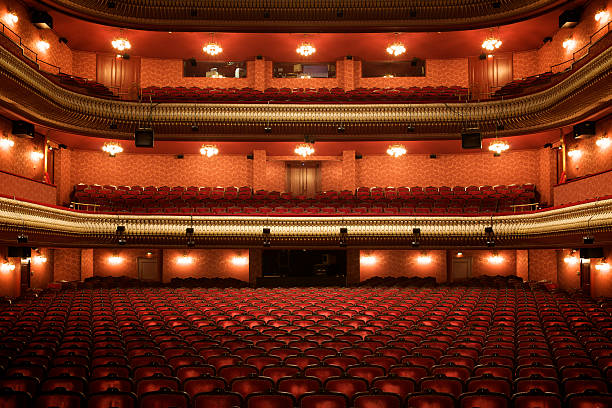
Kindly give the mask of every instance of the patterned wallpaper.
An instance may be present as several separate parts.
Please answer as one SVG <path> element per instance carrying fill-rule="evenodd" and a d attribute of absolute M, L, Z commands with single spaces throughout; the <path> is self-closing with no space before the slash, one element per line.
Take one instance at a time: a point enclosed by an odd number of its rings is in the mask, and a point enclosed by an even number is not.
<path fill-rule="evenodd" d="M 328 89 L 336 87 L 341 86 L 338 78 L 307 78 L 309 79 L 301 78 L 271 78 L 268 85 L 269 87 L 282 88 L 328 88 Z"/>
<path fill-rule="evenodd" d="M 598 271 L 597 272 L 596 265 L 599 261 L 591 262 L 591 295 L 594 297 L 612 297 L 612 280 L 610 276 L 612 272 Z M 604 254 L 605 258 L 609 264 L 612 264 L 612 247 L 604 247 Z"/>
<path fill-rule="evenodd" d="M 527 50 L 529 51 L 515 52 L 513 54 L 513 79 L 521 79 L 529 76 L 538 74 L 543 71 L 539 71 L 539 57 L 538 50 Z"/>
<path fill-rule="evenodd" d="M 54 262 L 53 258 L 54 254 L 53 250 L 49 248 L 40 248 L 38 253 L 33 251 L 32 255 L 33 259 L 30 270 L 31 274 L 30 279 L 30 284 L 31 288 L 35 288 L 46 289 L 48 284 L 53 281 L 53 268 Z M 39 254 L 47 259 L 47 261 L 43 263 L 37 263 L 34 261 L 34 257 Z"/>
<path fill-rule="evenodd" d="M 521 278 L 525 281 L 529 279 L 529 257 L 528 250 L 516 250 L 516 275 Z"/>
<path fill-rule="evenodd" d="M 600 148 L 596 143 L 599 138 L 606 135 L 612 140 L 612 118 L 596 122 L 596 135 L 576 140 L 570 136 L 565 136 L 566 152 L 575 149 L 580 150 L 582 154 L 580 158 L 575 158 L 567 157 L 567 178 L 569 179 L 612 169 L 612 146 L 605 148 Z"/>
<path fill-rule="evenodd" d="M 368 155 L 357 161 L 357 185 L 362 186 L 455 186 L 508 184 L 515 183 L 538 183 L 538 152 L 533 150 L 507 152 L 500 157 L 494 157 L 489 153 L 474 153 L 446 154 L 438 155 L 438 159 L 430 159 L 429 155 L 409 154 L 397 159 L 386 155 Z"/>
<path fill-rule="evenodd" d="M 132 249 L 120 248 L 116 249 L 102 248 L 97 248 L 93 250 L 93 276 L 123 276 L 138 279 L 138 257 L 146 257 L 147 249 Z M 115 265 L 109 263 L 108 258 L 115 255 L 124 258 L 122 262 Z M 155 257 L 159 257 L 159 254 L 155 253 Z"/>
<path fill-rule="evenodd" d="M 468 87 L 468 58 L 463 58 L 459 59 L 445 59 L 441 60 L 435 59 L 426 59 L 426 77 L 384 78 L 361 78 L 361 62 L 357 61 L 355 64 L 358 71 L 355 76 L 356 87 L 376 87 L 383 88 L 387 87 L 438 86 L 459 86 Z"/>
<path fill-rule="evenodd" d="M 557 283 L 560 289 L 567 290 L 574 290 L 580 288 L 580 278 L 579 274 L 580 266 L 579 264 L 569 264 L 564 262 L 564 258 L 572 253 L 570 249 L 557 250 L 557 269 L 558 273 L 557 278 Z M 573 256 L 578 257 L 578 253 Z"/>
<path fill-rule="evenodd" d="M 66 149 L 62 149 L 55 152 L 54 173 L 55 181 L 57 188 L 57 203 L 60 205 L 68 204 L 70 200 L 70 196 L 74 186 L 73 181 L 70 176 L 71 166 L 71 150 Z"/>
<path fill-rule="evenodd" d="M 554 187 L 554 199 L 555 205 L 561 205 L 581 201 L 586 199 L 612 195 L 612 171 L 608 172 L 576 181 L 558 185 Z"/>
<path fill-rule="evenodd" d="M 265 185 L 263 188 L 269 191 L 285 191 L 286 183 L 286 165 L 284 161 L 278 160 L 268 160 L 266 164 L 265 173 Z"/>
<path fill-rule="evenodd" d="M 74 50 L 72 56 L 72 73 L 73 75 L 89 79 L 90 80 L 96 81 L 97 77 L 97 60 L 96 53 L 92 52 Z"/>
<path fill-rule="evenodd" d="M 82 183 L 91 184 L 136 185 L 200 186 L 241 186 L 249 184 L 247 168 L 252 164 L 244 155 L 223 155 L 207 158 L 197 155 L 185 155 L 183 159 L 176 159 L 174 155 L 152 154 L 122 154 L 113 158 L 102 152 L 75 150 L 71 152 L 71 167 L 70 171 L 71 185 Z"/>
<path fill-rule="evenodd" d="M 76 281 L 81 280 L 81 248 L 56 248 L 52 251 L 54 252 L 53 277 L 53 281 Z"/>
<path fill-rule="evenodd" d="M 45 204 L 56 204 L 56 187 L 46 184 L 18 177 L 8 174 L 0 172 L 0 194 L 11 196 L 18 198 Z"/>
<path fill-rule="evenodd" d="M 177 277 L 181 278 L 192 277 L 214 277 L 233 278 L 249 282 L 249 249 L 204 249 L 190 250 L 186 253 L 194 259 L 192 265 L 178 265 L 176 259 L 186 252 L 182 250 L 174 250 L 168 249 L 163 251 L 163 278 L 164 282 L 168 282 L 173 278 Z M 235 258 L 246 258 L 246 264 L 242 265 L 236 265 L 231 261 Z"/>
<path fill-rule="evenodd" d="M 528 249 L 528 266 L 529 280 L 534 281 L 548 281 L 557 284 L 557 251 L 553 249 Z"/>
<path fill-rule="evenodd" d="M 19 35 L 23 44 L 34 52 L 38 54 L 38 59 L 50 64 L 52 64 L 60 68 L 62 73 L 72 74 L 72 57 L 70 48 L 65 44 L 59 43 L 59 38 L 52 30 L 39 30 L 30 23 L 29 14 L 29 10 L 20 2 L 12 1 L 0 4 L 0 15 L 4 15 L 9 7 L 16 13 L 19 18 L 18 23 L 8 27 Z M 45 53 L 38 50 L 37 45 L 39 40 L 45 40 L 51 45 Z M 57 69 L 42 63 L 40 65 L 41 69 L 57 74 Z M 26 55 L 33 58 L 35 56 L 26 50 Z"/>
<path fill-rule="evenodd" d="M 340 161 L 322 161 L 320 169 L 321 169 L 321 188 L 323 191 L 330 190 L 343 190 L 343 163 Z"/>
<path fill-rule="evenodd" d="M 505 276 L 516 275 L 516 250 L 463 250 L 463 257 L 472 257 L 472 277 L 476 277 L 484 275 L 494 276 L 499 275 Z M 499 255 L 504 258 L 501 264 L 493 264 L 489 261 L 489 257 L 495 254 Z"/>
<path fill-rule="evenodd" d="M 30 156 L 33 150 L 43 152 L 44 144 L 44 138 L 40 136 L 36 136 L 32 139 L 19 137 L 12 135 L 12 122 L 0 116 L 0 136 L 8 136 L 14 142 L 14 146 L 5 149 L 0 147 L 0 170 L 21 176 L 37 180 L 42 180 L 44 172 L 44 163 L 42 160 L 37 162 L 33 161 Z"/>
<path fill-rule="evenodd" d="M 540 202 L 550 204 L 550 205 L 555 204 L 553 201 L 554 196 L 553 191 L 553 187 L 556 183 L 557 163 L 556 161 L 557 151 L 550 149 L 544 148 L 539 150 L 538 151 L 538 176 L 536 184 L 538 190 L 540 194 Z"/>
<path fill-rule="evenodd" d="M 376 276 L 387 277 L 435 277 L 438 282 L 445 282 L 447 274 L 446 268 L 446 251 L 442 250 L 425 251 L 432 258 L 432 262 L 426 265 L 418 264 L 416 259 L 424 252 L 417 250 L 360 250 L 360 256 L 371 256 L 375 257 L 376 261 L 374 265 L 361 264 L 360 269 L 360 280 L 363 281 Z"/>
<path fill-rule="evenodd" d="M 94 277 L 94 261 L 93 248 L 88 249 L 81 249 L 81 279 L 83 280 L 90 277 Z"/>

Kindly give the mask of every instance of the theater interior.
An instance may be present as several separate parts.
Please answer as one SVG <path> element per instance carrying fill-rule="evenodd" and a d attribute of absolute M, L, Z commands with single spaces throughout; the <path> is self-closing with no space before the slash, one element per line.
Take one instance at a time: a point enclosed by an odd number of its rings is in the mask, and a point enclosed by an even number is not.
<path fill-rule="evenodd" d="M 0 408 L 69 408 L 601 408 L 612 407 L 612 73 L 611 1 L 605 0 L 472 0 L 468 1 L 268 0 L 0 0 Z"/>

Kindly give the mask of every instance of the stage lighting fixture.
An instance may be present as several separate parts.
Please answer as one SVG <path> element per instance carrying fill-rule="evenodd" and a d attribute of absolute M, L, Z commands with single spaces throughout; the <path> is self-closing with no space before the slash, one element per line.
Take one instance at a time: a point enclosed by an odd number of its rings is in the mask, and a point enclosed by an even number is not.
<path fill-rule="evenodd" d="M 125 227 L 124 225 L 118 225 L 116 229 L 116 232 L 119 233 L 124 233 L 126 228 Z"/>
<path fill-rule="evenodd" d="M 591 236 L 587 236 L 583 237 L 583 243 L 588 245 L 589 244 L 593 244 L 595 239 Z"/>
<path fill-rule="evenodd" d="M 119 238 L 118 240 L 118 244 L 122 246 L 125 245 L 126 245 L 127 242 L 125 238 Z"/>
<path fill-rule="evenodd" d="M 194 234 L 194 228 L 192 227 L 187 227 L 186 230 L 186 234 L 189 235 L 190 235 Z"/>
<path fill-rule="evenodd" d="M 17 242 L 20 243 L 27 243 L 28 241 L 28 236 L 24 234 L 19 234 L 17 237 Z"/>

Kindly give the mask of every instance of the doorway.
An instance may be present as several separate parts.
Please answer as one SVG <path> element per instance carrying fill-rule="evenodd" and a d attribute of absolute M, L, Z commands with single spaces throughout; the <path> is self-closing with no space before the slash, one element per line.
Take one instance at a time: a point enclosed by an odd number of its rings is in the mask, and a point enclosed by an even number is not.
<path fill-rule="evenodd" d="M 313 197 L 320 189 L 321 184 L 320 175 L 320 163 L 316 162 L 288 162 L 286 165 L 286 172 L 287 176 L 286 185 L 286 191 L 290 192 L 294 195 L 300 195 L 308 197 Z"/>
<path fill-rule="evenodd" d="M 146 258 L 140 257 L 137 259 L 138 263 L 138 279 L 142 281 L 146 281 L 161 282 L 161 273 L 158 262 L 158 258 Z"/>
<path fill-rule="evenodd" d="M 471 277 L 472 269 L 472 257 L 465 257 L 463 258 L 452 258 L 450 282 L 454 282 L 461 281 L 469 279 Z"/>

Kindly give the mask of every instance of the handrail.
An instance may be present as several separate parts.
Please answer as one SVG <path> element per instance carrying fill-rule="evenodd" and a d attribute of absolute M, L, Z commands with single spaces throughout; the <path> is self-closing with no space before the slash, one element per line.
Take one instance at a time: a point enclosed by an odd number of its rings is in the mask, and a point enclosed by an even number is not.
<path fill-rule="evenodd" d="M 41 64 L 47 67 L 55 68 L 58 75 L 61 71 L 60 67 L 40 59 L 39 58 L 37 53 L 25 45 L 22 40 L 21 36 L 9 28 L 4 23 L 0 21 L 2 28 L 1 33 L 15 44 L 22 49 L 22 54 L 27 58 L 34 62 L 42 70 Z M 12 35 L 7 35 L 7 32 L 11 34 Z M 45 71 L 53 73 L 52 71 Z M 13 36 L 17 39 L 11 37 Z"/>

